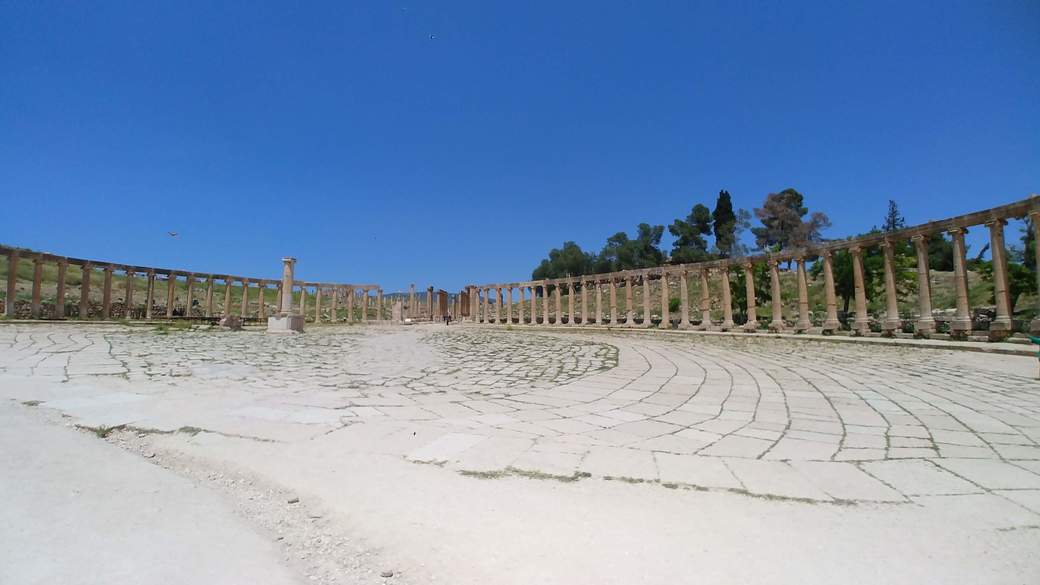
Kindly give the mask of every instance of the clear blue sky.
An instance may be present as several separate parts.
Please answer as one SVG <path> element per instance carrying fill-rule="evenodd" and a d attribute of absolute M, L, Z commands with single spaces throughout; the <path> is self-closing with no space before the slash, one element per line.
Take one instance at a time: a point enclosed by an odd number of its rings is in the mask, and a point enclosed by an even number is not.
<path fill-rule="evenodd" d="M 859 232 L 881 222 L 889 197 L 898 201 L 911 224 L 1005 203 L 1040 190 L 1040 2 L 699 3 L 687 2 L 402 2 L 287 3 L 184 2 L 6 2 L 0 5 L 0 242 L 119 262 L 276 277 L 282 255 L 296 255 L 300 278 L 347 282 L 380 282 L 388 292 L 414 283 L 456 290 L 468 283 L 524 279 L 548 250 L 568 239 L 597 251 L 609 235 L 644 222 L 666 224 L 728 188 L 738 207 L 757 207 L 768 192 L 794 186 L 832 219 L 831 238 Z"/>

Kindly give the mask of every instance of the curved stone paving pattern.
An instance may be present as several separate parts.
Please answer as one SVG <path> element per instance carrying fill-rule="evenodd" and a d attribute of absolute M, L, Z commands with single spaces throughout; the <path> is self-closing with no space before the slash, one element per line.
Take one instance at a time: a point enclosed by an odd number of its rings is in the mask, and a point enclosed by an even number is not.
<path fill-rule="evenodd" d="M 902 502 L 935 495 L 970 494 L 1007 499 L 1040 514 L 1040 383 L 1015 369 L 983 368 L 960 352 L 758 338 L 687 337 L 512 331 L 470 327 L 323 328 L 296 338 L 269 337 L 253 332 L 178 332 L 164 335 L 118 327 L 10 326 L 0 328 L 0 365 L 5 396 L 58 409 L 87 426 L 118 425 L 169 432 L 184 427 L 265 440 L 304 441 L 331 452 L 352 451 L 387 453 L 485 478 L 508 474 L 567 479 L 587 476 L 744 492 L 755 495 L 817 501 Z"/>

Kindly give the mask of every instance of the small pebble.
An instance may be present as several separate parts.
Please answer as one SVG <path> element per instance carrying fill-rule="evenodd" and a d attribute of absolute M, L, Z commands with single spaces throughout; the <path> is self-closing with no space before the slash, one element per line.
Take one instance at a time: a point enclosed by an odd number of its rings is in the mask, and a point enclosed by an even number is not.
<path fill-rule="evenodd" d="M 386 571 L 382 571 L 380 575 L 384 578 L 388 578 L 393 577 L 394 573 L 392 570 L 384 570 Z"/>
<path fill-rule="evenodd" d="M 298 497 L 294 497 L 287 500 L 288 505 L 289 504 L 294 504 L 299 502 L 300 501 Z"/>

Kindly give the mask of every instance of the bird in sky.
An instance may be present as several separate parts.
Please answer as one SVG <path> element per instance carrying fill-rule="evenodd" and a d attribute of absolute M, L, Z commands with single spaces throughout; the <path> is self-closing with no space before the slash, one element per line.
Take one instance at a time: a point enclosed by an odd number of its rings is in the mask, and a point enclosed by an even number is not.
<path fill-rule="evenodd" d="M 173 231 L 169 231 L 168 234 L 170 236 L 175 238 L 179 236 L 178 232 Z"/>

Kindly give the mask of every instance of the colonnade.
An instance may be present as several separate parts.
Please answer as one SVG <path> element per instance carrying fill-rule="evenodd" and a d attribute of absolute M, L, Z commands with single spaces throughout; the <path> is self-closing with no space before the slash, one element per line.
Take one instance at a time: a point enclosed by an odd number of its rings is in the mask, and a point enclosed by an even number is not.
<path fill-rule="evenodd" d="M 570 326 L 583 325 L 672 328 L 729 331 L 813 332 L 833 333 L 842 328 L 837 309 L 833 257 L 837 252 L 847 252 L 851 257 L 854 285 L 854 317 L 848 324 L 853 334 L 866 335 L 870 330 L 863 262 L 868 249 L 880 249 L 883 263 L 885 309 L 880 324 L 881 333 L 893 336 L 905 327 L 899 312 L 894 246 L 904 242 L 911 243 L 916 257 L 917 315 L 910 325 L 919 337 L 936 334 L 936 321 L 933 315 L 928 239 L 948 234 L 952 241 L 954 261 L 955 316 L 949 322 L 951 336 L 962 337 L 972 333 L 973 324 L 969 305 L 965 237 L 968 229 L 985 228 L 992 253 L 995 315 L 988 325 L 988 335 L 998 340 L 1013 332 L 1004 229 L 1008 219 L 1030 217 L 1036 234 L 1036 251 L 1040 257 L 1040 198 L 1035 196 L 1009 205 L 885 233 L 880 233 L 772 254 L 565 278 L 498 284 L 473 285 L 469 287 L 470 321 L 485 323 Z M 815 326 L 810 314 L 807 263 L 822 263 L 824 313 Z M 784 316 L 779 266 L 784 263 L 795 265 L 797 312 Z M 754 273 L 764 266 L 769 276 L 772 320 L 760 324 Z M 743 275 L 746 321 L 742 326 L 734 322 L 733 273 Z M 688 280 L 695 278 L 699 283 L 699 317 L 692 314 Z M 670 303 L 673 290 L 678 293 L 678 316 L 671 315 Z M 633 292 L 640 285 L 643 289 L 641 310 L 634 305 Z M 624 288 L 626 314 L 620 314 L 617 289 Z M 651 282 L 658 281 L 660 294 L 656 300 L 651 293 Z M 722 320 L 712 318 L 713 303 L 721 308 Z M 712 298 L 710 283 L 714 279 L 720 293 Z M 580 310 L 575 310 L 575 297 L 580 294 Z M 1033 321 L 1031 328 L 1040 330 L 1040 322 Z"/>
<path fill-rule="evenodd" d="M 278 311 L 282 301 L 282 283 L 278 280 L 125 265 L 92 260 L 65 257 L 0 246 L 0 253 L 7 261 L 7 276 L 4 315 L 9 318 L 62 319 L 69 317 L 111 319 L 137 319 L 214 318 L 228 316 L 263 320 Z M 381 289 L 376 285 L 327 284 L 294 281 L 294 294 L 313 289 L 316 316 L 322 316 L 322 302 L 330 303 L 332 321 L 381 320 L 384 311 L 369 312 L 370 298 L 375 295 L 375 307 L 380 307 Z M 19 315 L 17 268 L 24 262 L 31 262 L 33 267 L 29 310 Z M 69 266 L 77 267 L 81 272 L 78 299 L 68 299 Z M 53 267 L 54 277 L 46 280 L 55 284 L 54 296 L 48 295 L 49 306 L 45 311 L 44 296 L 44 272 Z M 301 314 L 307 315 L 307 295 L 300 294 L 299 307 Z M 94 301 L 96 287 L 100 287 L 101 305 Z M 339 318 L 340 306 L 346 307 L 346 319 Z M 233 293 L 237 288 L 239 300 L 233 303 Z"/>

